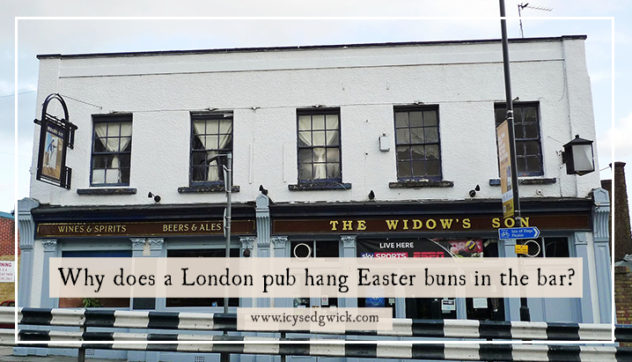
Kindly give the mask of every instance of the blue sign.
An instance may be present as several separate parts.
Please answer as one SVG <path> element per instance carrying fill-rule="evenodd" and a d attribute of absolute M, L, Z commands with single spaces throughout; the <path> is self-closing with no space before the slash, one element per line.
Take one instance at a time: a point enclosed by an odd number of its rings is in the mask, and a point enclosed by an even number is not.
<path fill-rule="evenodd" d="M 385 305 L 385 298 L 374 297 L 372 298 L 366 298 L 365 301 L 365 307 L 384 307 Z"/>
<path fill-rule="evenodd" d="M 498 228 L 499 238 L 503 240 L 512 239 L 533 239 L 539 237 L 540 233 L 539 229 L 536 227 L 521 227 L 517 228 Z"/>

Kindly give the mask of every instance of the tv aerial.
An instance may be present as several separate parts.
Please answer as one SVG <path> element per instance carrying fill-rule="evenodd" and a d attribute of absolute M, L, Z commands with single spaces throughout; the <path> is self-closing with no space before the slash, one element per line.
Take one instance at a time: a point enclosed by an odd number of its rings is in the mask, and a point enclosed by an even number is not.
<path fill-rule="evenodd" d="M 519 3 L 518 5 L 517 3 L 519 17 L 520 29 L 521 33 L 521 37 L 524 38 L 523 26 L 522 21 L 521 15 L 521 11 L 526 8 L 529 9 L 544 11 L 545 11 L 549 12 L 553 10 L 551 8 L 547 8 L 535 6 L 533 6 L 528 3 Z"/>

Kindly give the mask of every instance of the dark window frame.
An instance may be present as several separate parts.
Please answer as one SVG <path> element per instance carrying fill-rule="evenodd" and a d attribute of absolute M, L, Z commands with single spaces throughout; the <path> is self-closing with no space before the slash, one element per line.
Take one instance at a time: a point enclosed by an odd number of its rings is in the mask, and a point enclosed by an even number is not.
<path fill-rule="evenodd" d="M 131 177 L 131 156 L 133 136 L 133 118 L 132 114 L 119 114 L 115 115 L 92 115 L 92 137 L 90 163 L 90 186 L 100 187 L 101 186 L 129 186 Z M 94 183 L 93 179 L 95 156 L 107 156 L 109 155 L 125 155 L 129 156 L 129 165 L 127 168 L 129 173 L 127 182 L 109 183 Z M 121 126 L 119 129 L 119 133 L 117 138 L 119 138 L 119 152 L 103 151 L 95 152 L 95 147 L 97 139 L 96 128 L 96 124 L 109 124 L 112 123 L 130 123 L 131 131 L 129 145 L 125 148 L 129 151 L 120 151 Z M 107 168 L 104 175 L 104 181 L 107 181 Z M 112 138 L 108 134 L 105 138 Z M 119 171 L 124 168 L 119 167 Z"/>
<path fill-rule="evenodd" d="M 540 105 L 538 101 L 529 101 L 527 102 L 513 102 L 514 116 L 514 126 L 516 137 L 515 141 L 516 147 L 516 159 L 518 171 L 518 177 L 525 177 L 544 176 L 544 160 L 542 147 L 541 116 Z M 526 135 L 527 124 L 522 116 L 525 108 L 534 106 L 535 110 L 536 120 L 535 122 L 537 137 L 518 137 L 518 127 L 521 127 L 523 135 Z M 539 170 L 531 172 L 521 171 L 521 167 L 526 170 L 527 160 L 529 157 L 534 158 L 535 155 L 539 160 L 538 164 Z M 505 116 L 501 119 L 496 117 L 499 111 L 506 111 L 506 102 L 494 103 L 494 111 L 495 127 L 503 121 Z M 535 154 L 527 153 L 527 142 L 537 142 L 539 152 Z M 517 124 L 518 114 L 520 118 L 521 122 Z M 519 152 L 521 146 L 523 153 Z"/>
<path fill-rule="evenodd" d="M 189 186 L 207 186 L 224 185 L 223 172 L 218 172 L 218 180 L 214 181 L 205 180 L 203 181 L 198 181 L 194 180 L 194 167 L 193 163 L 194 157 L 194 153 L 203 153 L 205 154 L 210 151 L 214 151 L 218 153 L 232 153 L 234 144 L 234 116 L 233 112 L 191 112 L 190 117 L 190 136 L 189 159 Z M 194 125 L 195 120 L 196 121 L 225 120 L 230 119 L 231 126 L 229 148 L 215 149 L 194 150 L 194 146 L 196 141 L 196 135 Z M 217 163 L 218 167 L 226 164 L 226 156 L 220 156 Z M 203 133 L 205 136 L 212 135 L 220 136 L 226 133 L 220 133 L 220 122 L 218 122 L 218 133 Z M 207 122 L 205 122 L 205 132 L 206 132 Z M 208 172 L 208 167 L 205 171 Z"/>
<path fill-rule="evenodd" d="M 340 108 L 311 108 L 309 109 L 297 109 L 296 116 L 296 129 L 297 151 L 297 176 L 298 184 L 305 184 L 336 183 L 340 184 L 342 181 L 342 158 L 341 135 L 341 121 Z M 299 139 L 299 122 L 300 116 L 310 116 L 311 126 L 310 130 L 312 141 L 314 132 L 313 123 L 313 115 L 324 115 L 325 117 L 323 130 L 326 136 L 328 131 L 331 131 L 327 128 L 326 117 L 328 115 L 337 115 L 338 119 L 338 131 L 337 145 L 333 146 L 327 146 L 325 137 L 325 145 L 311 146 L 301 146 Z M 313 149 L 317 148 L 325 148 L 325 173 L 327 173 L 327 164 L 330 164 L 327 160 L 327 149 L 338 149 L 338 162 L 330 162 L 332 163 L 338 163 L 339 171 L 339 177 L 331 178 L 321 178 L 301 179 L 301 160 L 300 156 L 301 150 L 312 150 L 312 159 L 311 163 L 312 167 L 312 177 L 314 174 L 314 164 Z"/>
<path fill-rule="evenodd" d="M 393 109 L 393 119 L 395 146 L 395 152 L 396 172 L 398 181 L 402 182 L 409 181 L 419 181 L 424 180 L 439 181 L 443 180 L 442 153 L 441 145 L 440 118 L 439 105 L 433 105 L 409 106 L 395 106 Z M 439 175 L 413 175 L 413 161 L 415 160 L 412 155 L 412 146 L 426 146 L 428 145 L 436 145 L 438 149 Z M 411 127 L 409 122 L 408 127 L 397 127 L 397 113 L 406 112 L 410 114 L 410 112 L 422 112 L 422 118 L 425 111 L 434 111 L 436 114 L 436 126 L 424 126 L 422 122 L 422 127 Z M 423 129 L 428 128 L 436 128 L 437 132 L 437 142 L 412 143 L 410 136 L 410 128 L 419 128 Z M 407 177 L 399 177 L 399 163 L 406 160 L 399 161 L 397 146 L 406 146 L 410 147 L 409 154 L 409 166 L 411 170 L 411 176 Z M 407 143 L 398 144 L 397 129 L 409 129 L 409 142 Z M 429 159 L 424 158 L 424 162 Z"/>

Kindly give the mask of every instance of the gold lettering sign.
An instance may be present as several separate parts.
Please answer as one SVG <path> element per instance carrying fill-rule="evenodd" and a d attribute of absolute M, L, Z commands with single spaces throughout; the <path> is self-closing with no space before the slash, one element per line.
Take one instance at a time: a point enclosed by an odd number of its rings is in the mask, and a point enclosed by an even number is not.
<path fill-rule="evenodd" d="M 447 230 L 458 229 L 466 230 L 471 228 L 471 218 L 429 218 L 425 219 L 384 219 L 385 226 L 388 231 L 423 230 Z M 329 220 L 330 231 L 363 231 L 367 230 L 367 220 L 360 219 L 356 220 Z M 501 227 L 514 227 L 516 222 L 512 219 L 505 219 L 501 221 L 501 217 L 491 218 L 491 228 L 496 229 Z M 529 227 L 529 221 L 530 217 L 525 217 L 521 219 L 521 227 Z M 338 229 L 341 224 L 342 228 Z"/>
<path fill-rule="evenodd" d="M 221 220 L 211 220 L 209 221 L 182 221 L 172 222 L 168 221 L 154 222 L 102 222 L 80 223 L 42 223 L 38 224 L 36 233 L 38 238 L 47 237 L 74 237 L 97 236 L 158 236 L 181 235 L 223 235 L 223 225 Z M 233 220 L 232 225 L 232 232 L 236 235 L 250 235 L 255 234 L 255 225 L 253 220 Z"/>
<path fill-rule="evenodd" d="M 523 217 L 518 226 L 513 218 L 506 219 L 501 216 L 493 215 L 473 215 L 417 217 L 362 218 L 327 219 L 274 219 L 273 224 L 273 233 L 279 235 L 298 233 L 345 233 L 422 232 L 461 231 L 472 232 L 476 231 L 487 232 L 493 232 L 499 228 L 523 227 L 536 226 L 543 230 L 591 230 L 590 215 L 583 213 L 581 214 L 560 214 L 534 215 Z"/>
<path fill-rule="evenodd" d="M 343 233 L 428 232 L 456 231 L 471 232 L 493 232 L 500 228 L 517 226 L 513 218 L 506 219 L 497 215 L 457 215 L 453 216 L 364 218 L 316 219 L 274 219 L 272 226 L 272 233 L 281 235 L 303 233 L 328 233 L 332 234 Z M 36 234 L 38 238 L 53 237 L 125 236 L 161 236 L 180 235 L 184 236 L 207 235 L 223 235 L 222 220 L 204 220 L 202 221 L 163 221 L 141 222 L 97 222 L 75 223 L 38 223 Z M 576 213 L 574 214 L 548 214 L 526 216 L 522 218 L 520 227 L 536 226 L 542 230 L 591 230 L 591 219 L 589 213 Z M 232 220 L 232 233 L 236 235 L 255 235 L 254 220 Z"/>

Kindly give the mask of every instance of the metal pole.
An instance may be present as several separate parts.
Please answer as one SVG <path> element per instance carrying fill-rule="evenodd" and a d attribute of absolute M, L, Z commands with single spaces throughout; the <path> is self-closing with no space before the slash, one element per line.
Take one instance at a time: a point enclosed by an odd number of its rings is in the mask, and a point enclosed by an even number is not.
<path fill-rule="evenodd" d="M 524 38 L 523 26 L 521 17 L 521 13 L 522 5 L 524 4 L 518 4 L 518 9 L 519 19 L 520 23 L 521 37 Z"/>
<path fill-rule="evenodd" d="M 516 151 L 515 140 L 514 120 L 511 88 L 510 69 L 508 49 L 508 43 L 506 25 L 504 0 L 499 0 L 500 7 L 502 42 L 503 58 L 504 73 L 506 100 L 506 115 L 509 131 L 510 158 L 511 164 L 511 173 L 514 210 L 514 215 L 515 225 L 521 226 L 521 211 L 519 195 L 519 187 L 517 171 Z M 530 315 L 526 297 L 521 299 L 520 315 L 521 321 L 530 321 Z"/>
<path fill-rule="evenodd" d="M 81 348 L 80 346 L 78 352 L 78 357 L 77 361 L 80 362 L 85 362 L 86 351 L 82 344 Z"/>
<path fill-rule="evenodd" d="M 284 354 L 283 353 L 280 357 L 280 362 L 286 362 L 286 355 Z M 286 334 L 285 332 L 281 332 L 280 337 L 281 335 L 281 340 L 285 340 L 286 336 Z"/>
<path fill-rule="evenodd" d="M 226 169 L 226 178 L 225 183 L 227 203 L 225 227 L 226 242 L 225 245 L 225 257 L 230 259 L 230 250 L 231 228 L 231 209 L 232 203 L 231 199 L 232 187 L 232 154 L 228 153 L 226 156 L 227 160 L 227 164 L 224 166 Z M 228 297 L 224 297 L 224 313 L 228 313 Z"/>
<path fill-rule="evenodd" d="M 86 351 L 84 343 L 79 346 L 78 352 L 78 356 L 77 361 L 80 362 L 85 362 L 86 358 Z M 85 327 L 83 326 L 82 325 L 79 329 L 82 333 L 86 331 Z"/>
<path fill-rule="evenodd" d="M 230 250 L 231 228 L 231 209 L 232 203 L 231 199 L 232 187 L 232 153 L 227 153 L 226 156 L 227 161 L 224 167 L 226 171 L 225 184 L 227 203 L 224 229 L 226 238 L 225 247 L 225 257 L 230 259 Z M 224 351 L 220 356 L 222 362 L 230 362 L 230 354 Z M 228 308 L 229 298 L 225 296 L 224 299 L 224 306 L 223 310 L 225 314 L 228 313 Z M 222 334 L 227 335 L 226 329 Z"/>

